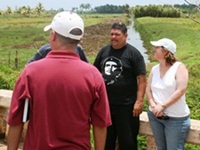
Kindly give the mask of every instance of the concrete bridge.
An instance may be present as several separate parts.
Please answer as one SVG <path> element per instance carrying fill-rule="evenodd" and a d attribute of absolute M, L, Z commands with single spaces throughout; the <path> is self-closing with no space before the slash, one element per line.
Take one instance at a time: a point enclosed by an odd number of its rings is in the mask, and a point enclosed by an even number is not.
<path fill-rule="evenodd" d="M 12 93 L 12 91 L 10 90 L 0 90 L 0 150 L 6 150 L 7 146 L 6 147 L 6 142 L 5 137 L 8 127 L 6 122 L 10 104 Z M 147 144 L 147 150 L 156 150 L 156 148 L 152 132 L 150 127 L 148 118 L 146 112 L 144 112 L 141 114 L 140 121 L 140 129 L 139 133 L 147 137 L 146 146 Z M 200 148 L 200 120 L 197 120 L 191 119 L 191 126 L 190 130 L 186 143 L 194 144 L 195 145 L 199 145 L 199 150 Z M 25 130 L 24 132 L 21 140 L 23 143 L 24 134 L 25 136 Z M 19 146 L 21 147 L 23 146 Z M 22 148 L 18 148 L 20 149 Z"/>

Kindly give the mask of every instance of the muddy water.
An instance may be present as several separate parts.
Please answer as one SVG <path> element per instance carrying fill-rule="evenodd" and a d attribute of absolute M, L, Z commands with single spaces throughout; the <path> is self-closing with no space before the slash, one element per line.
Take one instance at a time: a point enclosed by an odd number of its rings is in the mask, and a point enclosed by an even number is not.
<path fill-rule="evenodd" d="M 145 60 L 145 63 L 148 63 L 149 62 L 148 58 L 147 51 L 143 46 L 143 41 L 141 39 L 139 32 L 136 31 L 134 27 L 134 22 L 132 21 L 130 21 L 130 25 L 128 27 L 127 25 L 128 31 L 128 35 L 127 42 L 135 47 L 140 51 L 143 56 Z"/>

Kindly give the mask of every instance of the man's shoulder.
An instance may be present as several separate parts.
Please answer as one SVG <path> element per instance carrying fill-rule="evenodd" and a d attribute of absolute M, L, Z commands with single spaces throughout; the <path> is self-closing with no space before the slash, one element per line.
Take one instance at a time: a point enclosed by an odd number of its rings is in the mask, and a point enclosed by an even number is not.
<path fill-rule="evenodd" d="M 109 51 L 111 49 L 111 45 L 109 44 L 101 48 L 100 52 L 102 53 L 106 51 Z"/>
<path fill-rule="evenodd" d="M 127 43 L 126 47 L 127 51 L 127 52 L 132 53 L 136 55 L 141 55 L 141 52 L 135 47 L 134 46 Z"/>
<path fill-rule="evenodd" d="M 81 45 L 79 43 L 76 48 L 76 52 L 79 53 L 83 51 L 83 49 Z"/>
<path fill-rule="evenodd" d="M 101 49 L 110 49 L 111 48 L 111 44 L 109 44 L 105 46 Z"/>
<path fill-rule="evenodd" d="M 51 49 L 50 44 L 46 44 L 42 46 L 38 51 L 38 53 L 42 54 L 49 53 L 47 52 L 51 51 Z"/>
<path fill-rule="evenodd" d="M 130 50 L 140 51 L 137 49 L 137 48 L 132 45 L 128 43 L 127 43 L 126 47 Z"/>

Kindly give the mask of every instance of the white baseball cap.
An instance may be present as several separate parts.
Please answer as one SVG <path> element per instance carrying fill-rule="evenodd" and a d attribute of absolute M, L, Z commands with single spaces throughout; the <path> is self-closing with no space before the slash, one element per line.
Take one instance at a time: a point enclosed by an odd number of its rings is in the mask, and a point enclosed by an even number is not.
<path fill-rule="evenodd" d="M 50 25 L 47 25 L 44 29 L 44 31 L 49 31 L 47 30 L 52 29 L 59 34 L 65 37 L 71 38 L 72 39 L 79 40 L 83 37 L 84 31 L 84 24 L 82 18 L 80 16 L 73 12 L 68 11 L 64 11 L 55 15 Z M 74 35 L 71 31 L 76 28 L 78 28 L 83 32 L 79 35 Z"/>
<path fill-rule="evenodd" d="M 163 46 L 165 49 L 174 54 L 176 53 L 176 46 L 175 42 L 167 38 L 162 38 L 164 39 L 161 39 L 157 41 L 151 41 L 150 43 L 154 46 Z"/>

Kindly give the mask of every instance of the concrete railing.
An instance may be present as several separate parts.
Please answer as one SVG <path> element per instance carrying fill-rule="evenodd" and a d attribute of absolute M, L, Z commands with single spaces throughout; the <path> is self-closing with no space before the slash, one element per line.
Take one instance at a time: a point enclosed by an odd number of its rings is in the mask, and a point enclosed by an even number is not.
<path fill-rule="evenodd" d="M 145 112 L 143 112 L 140 117 L 140 129 L 139 133 L 142 135 L 145 135 L 147 138 L 147 142 L 146 140 L 147 146 L 147 150 L 156 150 L 156 148 L 152 132 L 150 126 L 149 121 L 147 115 L 147 113 Z M 191 119 L 191 125 L 188 137 L 187 138 L 186 143 L 189 143 L 195 145 L 200 145 L 200 120 L 197 120 Z"/>
<path fill-rule="evenodd" d="M 7 121 L 8 112 L 10 105 L 11 97 L 12 95 L 12 91 L 10 90 L 0 90 L 0 137 L 1 139 L 6 137 L 5 136 L 7 128 L 7 124 L 6 119 Z"/>
<path fill-rule="evenodd" d="M 7 129 L 7 124 L 6 122 L 10 104 L 12 93 L 12 91 L 10 90 L 0 90 L 0 139 L 5 138 L 5 136 Z M 153 136 L 149 123 L 148 117 L 146 112 L 143 112 L 140 117 L 140 129 L 139 133 L 147 137 L 147 150 L 156 150 L 156 148 Z M 195 120 L 191 119 L 191 126 L 188 137 L 186 141 L 186 143 L 190 143 L 196 145 L 200 145 L 200 120 Z"/>

